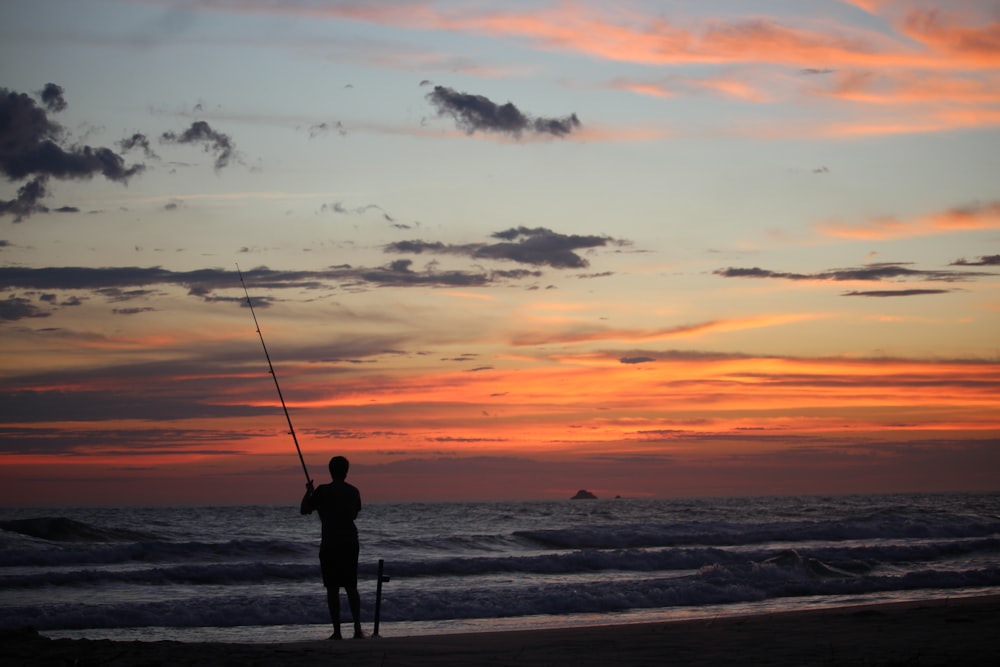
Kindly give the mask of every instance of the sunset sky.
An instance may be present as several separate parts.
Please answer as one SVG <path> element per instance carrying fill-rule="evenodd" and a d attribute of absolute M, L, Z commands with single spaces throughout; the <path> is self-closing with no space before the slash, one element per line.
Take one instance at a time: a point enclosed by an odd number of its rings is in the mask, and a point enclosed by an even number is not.
<path fill-rule="evenodd" d="M 330 455 L 345 454 L 366 502 L 567 498 L 583 487 L 605 497 L 1000 490 L 1000 3 L 992 0 L 746 0 L 633 2 L 234 0 L 0 0 L 0 505 L 249 503 L 298 502 L 305 481 L 237 272 L 243 274 L 311 476 L 323 483 Z"/>

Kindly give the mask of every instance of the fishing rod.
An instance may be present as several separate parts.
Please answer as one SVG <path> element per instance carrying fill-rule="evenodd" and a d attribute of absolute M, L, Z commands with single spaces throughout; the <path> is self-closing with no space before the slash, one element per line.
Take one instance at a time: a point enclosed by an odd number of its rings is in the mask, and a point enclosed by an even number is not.
<path fill-rule="evenodd" d="M 308 483 L 312 483 L 301 449 L 297 440 L 296 434 L 273 367 L 252 303 L 250 296 L 241 271 L 237 262 L 236 267 L 246 296 L 246 300 L 251 312 L 257 332 L 259 336 L 266 359 L 280 400 L 297 453 Z"/>

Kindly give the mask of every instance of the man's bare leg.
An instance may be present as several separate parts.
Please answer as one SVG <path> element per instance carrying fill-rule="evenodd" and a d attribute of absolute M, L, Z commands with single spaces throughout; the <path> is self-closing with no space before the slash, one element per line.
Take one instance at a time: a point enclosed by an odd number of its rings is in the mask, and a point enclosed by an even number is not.
<path fill-rule="evenodd" d="M 345 588 L 354 624 L 354 639 L 365 638 L 360 621 L 360 596 L 357 588 Z"/>
<path fill-rule="evenodd" d="M 329 639 L 342 640 L 341 627 L 339 595 L 339 588 L 327 588 L 327 600 L 329 612 L 334 630 L 333 634 Z"/>

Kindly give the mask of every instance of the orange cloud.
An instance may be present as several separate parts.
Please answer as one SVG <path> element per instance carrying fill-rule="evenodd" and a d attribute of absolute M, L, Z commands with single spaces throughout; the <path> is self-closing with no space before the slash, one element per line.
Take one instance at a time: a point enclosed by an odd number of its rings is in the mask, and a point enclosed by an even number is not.
<path fill-rule="evenodd" d="M 982 104 L 993 105 L 1000 104 L 1000 77 L 994 74 L 973 78 L 911 71 L 876 73 L 870 70 L 847 70 L 835 74 L 831 87 L 822 94 L 852 102 L 883 105 L 924 103 L 945 104 L 949 106 L 969 104 L 976 105 Z"/>
<path fill-rule="evenodd" d="M 433 468 L 438 458 L 519 457 L 523 462 L 552 461 L 557 467 L 640 455 L 645 466 L 664 456 L 680 467 L 713 457 L 754 456 L 775 461 L 804 447 L 869 448 L 874 453 L 888 441 L 907 445 L 949 437 L 968 442 L 1000 432 L 996 390 L 1000 377 L 996 363 L 828 358 L 778 358 L 675 353 L 643 363 L 623 363 L 607 353 L 563 358 L 536 359 L 531 363 L 477 372 L 426 372 L 359 369 L 349 374 L 334 373 L 309 388 L 324 395 L 315 400 L 291 401 L 292 413 L 307 462 L 317 470 L 332 453 L 346 453 L 361 470 L 388 460 L 423 459 Z M 278 405 L 225 418 L 183 419 L 138 439 L 129 435 L 151 428 L 147 420 L 8 424 L 8 451 L 0 457 L 4 493 L 28 493 L 51 481 L 56 496 L 69 484 L 91 488 L 90 500 L 116 486 L 164 478 L 163 502 L 215 492 L 232 482 L 233 490 L 259 502 L 265 486 L 273 485 L 277 503 L 292 485 L 301 485 L 301 472 Z M 428 478 L 422 474 L 406 492 L 410 498 L 428 498 Z M 67 449 L 64 443 L 73 437 L 86 443 Z M 13 448 L 16 442 L 32 442 L 19 453 Z M 301 389 L 296 383 L 287 393 L 294 399 Z M 129 378 L 120 378 L 121 387 L 128 390 Z"/>
<path fill-rule="evenodd" d="M 670 130 L 659 127 L 648 127 L 638 126 L 620 127 L 601 125 L 585 124 L 580 128 L 574 131 L 569 140 L 600 142 L 635 142 L 656 141 L 670 138 L 673 134 Z"/>
<path fill-rule="evenodd" d="M 926 10 L 906 1 L 848 0 L 849 4 L 884 18 L 893 30 L 874 30 L 816 18 L 795 23 L 765 16 L 729 19 L 681 19 L 669 21 L 654 13 L 567 2 L 520 11 L 459 4 L 437 6 L 423 2 L 334 4 L 320 7 L 295 3 L 266 3 L 261 0 L 236 0 L 225 5 L 212 4 L 211 10 L 302 14 L 329 19 L 360 21 L 414 31 L 443 31 L 514 40 L 536 49 L 571 53 L 592 59 L 664 67 L 695 64 L 813 69 L 819 67 L 837 75 L 831 89 L 807 91 L 829 98 L 861 104 L 934 106 L 897 117 L 806 127 L 795 134 L 812 137 L 868 136 L 931 132 L 1000 125 L 995 69 L 1000 61 L 1000 23 L 974 3 L 948 3 L 946 9 Z M 767 90 L 749 74 L 746 79 L 730 76 L 711 76 L 685 84 L 672 78 L 620 79 L 608 84 L 612 88 L 660 98 L 702 90 L 757 103 L 793 100 L 793 91 Z M 616 130 L 590 127 L 573 138 L 592 140 L 641 140 L 649 130 L 632 135 Z M 761 136 L 790 136 L 787 126 L 755 131 Z M 960 77 L 938 76 L 934 72 L 960 72 Z M 462 62 L 462 69 L 472 72 L 478 65 Z M 428 63 L 443 59 L 425 54 Z M 385 66 L 401 66 L 401 61 L 390 61 Z"/>
<path fill-rule="evenodd" d="M 953 16 L 939 10 L 915 10 L 910 11 L 898 27 L 904 35 L 947 57 L 955 59 L 969 66 L 987 68 L 1000 66 L 1000 21 L 994 20 L 984 25 L 971 26 L 956 24 Z"/>
<path fill-rule="evenodd" d="M 529 346 L 559 344 L 573 344 L 600 341 L 614 341 L 637 342 L 686 337 L 695 337 L 713 333 L 727 332 L 782 325 L 812 319 L 818 316 L 809 314 L 786 314 L 713 321 L 701 323 L 681 325 L 659 329 L 617 329 L 578 325 L 566 330 L 555 332 L 538 332 L 517 334 L 511 339 L 514 346 Z"/>
<path fill-rule="evenodd" d="M 750 102 L 759 103 L 771 101 L 770 97 L 754 86 L 746 81 L 735 78 L 716 78 L 703 80 L 698 84 L 707 89 L 722 95 L 739 99 Z"/>
<path fill-rule="evenodd" d="M 623 442 L 654 439 L 669 440 L 701 434 L 732 438 L 753 428 L 757 435 L 790 438 L 793 434 L 834 433 L 846 437 L 853 432 L 880 430 L 983 432 L 1000 429 L 994 385 L 1000 379 L 993 364 L 916 362 L 904 360 L 786 359 L 771 358 L 667 359 L 637 365 L 591 356 L 590 363 L 465 373 L 437 374 L 404 379 L 388 387 L 372 378 L 369 389 L 352 393 L 355 398 L 300 411 L 300 420 L 318 434 L 325 424 L 355 433 L 360 437 L 330 443 L 340 448 L 398 447 L 402 441 L 414 449 L 533 454 L 566 449 L 577 457 L 607 448 L 621 454 Z M 276 442 L 277 450 L 286 451 L 287 442 Z M 774 440 L 777 451 L 787 446 Z"/>
<path fill-rule="evenodd" d="M 620 78 L 608 83 L 609 87 L 613 89 L 628 91 L 640 95 L 663 98 L 673 97 L 677 95 L 677 92 L 668 88 L 665 83 L 645 82 L 636 81 Z"/>
<path fill-rule="evenodd" d="M 797 137 L 854 138 L 908 134 L 944 132 L 962 129 L 973 129 L 1000 125 L 1000 111 L 978 110 L 939 112 L 926 114 L 910 113 L 897 117 L 882 119 L 866 119 L 843 123 L 832 123 L 813 128 L 801 127 L 783 131 L 771 129 L 766 132 L 757 132 L 759 136 L 793 138 Z"/>
<path fill-rule="evenodd" d="M 704 92 L 756 103 L 772 101 L 772 96 L 766 93 L 748 80 L 732 76 L 726 77 L 707 77 L 700 79 L 684 77 L 672 77 L 667 80 L 645 82 L 619 78 L 607 84 L 611 89 L 622 90 L 641 95 L 664 98 L 677 96 L 683 93 L 688 94 Z"/>
<path fill-rule="evenodd" d="M 846 4 L 855 6 L 869 13 L 876 14 L 883 7 L 897 1 L 898 0 L 841 0 Z"/>
<path fill-rule="evenodd" d="M 823 223 L 817 226 L 817 231 L 829 237 L 859 240 L 886 240 L 970 231 L 1000 229 L 1000 201 L 986 204 L 979 204 L 968 207 L 951 209 L 911 220 L 901 220 L 890 217 L 875 218 L 864 223 L 853 225 L 836 222 Z"/>
<path fill-rule="evenodd" d="M 943 12 L 912 12 L 898 27 L 906 37 L 920 41 L 927 49 L 914 49 L 901 40 L 876 32 L 840 25 L 826 31 L 785 25 L 765 17 L 733 21 L 711 20 L 694 27 L 676 24 L 656 16 L 618 10 L 613 14 L 576 3 L 564 3 L 530 12 L 459 8 L 439 8 L 416 2 L 395 4 L 371 3 L 315 7 L 244 0 L 224 7 L 228 11 L 304 14 L 311 16 L 369 22 L 413 30 L 439 30 L 524 39 L 543 49 L 574 52 L 601 59 L 654 65 L 696 63 L 768 63 L 809 68 L 817 63 L 840 67 L 857 65 L 873 67 L 895 65 L 951 68 L 960 65 L 948 59 L 964 56 L 962 66 L 984 65 L 994 61 L 989 58 L 995 47 L 996 23 L 982 28 L 957 25 Z M 870 11 L 880 10 L 882 3 L 858 0 L 855 4 Z"/>

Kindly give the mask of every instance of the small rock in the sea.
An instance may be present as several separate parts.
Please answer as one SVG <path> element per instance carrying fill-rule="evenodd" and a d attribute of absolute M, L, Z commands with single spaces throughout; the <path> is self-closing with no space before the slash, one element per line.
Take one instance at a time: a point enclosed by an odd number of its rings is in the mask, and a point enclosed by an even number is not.
<path fill-rule="evenodd" d="M 580 489 L 571 499 L 595 499 L 598 497 L 590 492 L 584 489 Z"/>

